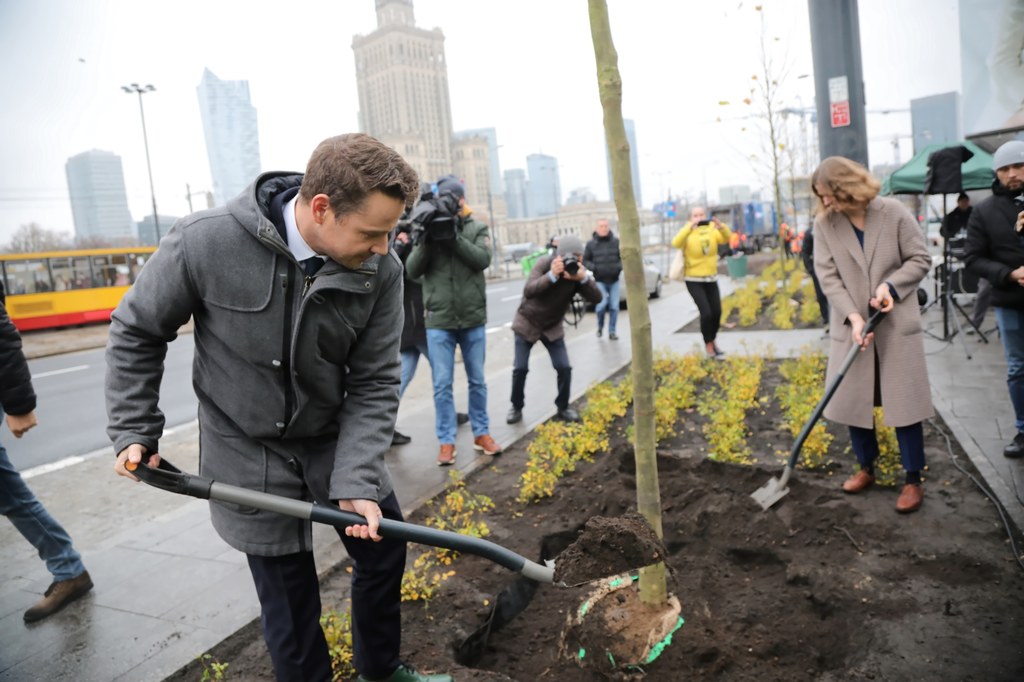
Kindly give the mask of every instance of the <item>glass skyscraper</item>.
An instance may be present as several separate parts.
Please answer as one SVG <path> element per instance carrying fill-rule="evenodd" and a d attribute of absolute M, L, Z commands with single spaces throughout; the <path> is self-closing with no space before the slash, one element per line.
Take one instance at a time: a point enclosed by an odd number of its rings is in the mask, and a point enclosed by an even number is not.
<path fill-rule="evenodd" d="M 248 82 L 243 80 L 228 81 L 220 79 L 208 69 L 204 69 L 203 76 L 197 90 L 216 204 L 222 205 L 245 189 L 261 171 L 257 118 L 257 110 L 251 105 Z"/>
<path fill-rule="evenodd" d="M 112 152 L 99 150 L 90 150 L 69 158 L 65 165 L 76 237 L 81 239 L 98 238 L 107 240 L 130 239 L 134 237 L 134 227 L 128 204 L 121 158 Z"/>

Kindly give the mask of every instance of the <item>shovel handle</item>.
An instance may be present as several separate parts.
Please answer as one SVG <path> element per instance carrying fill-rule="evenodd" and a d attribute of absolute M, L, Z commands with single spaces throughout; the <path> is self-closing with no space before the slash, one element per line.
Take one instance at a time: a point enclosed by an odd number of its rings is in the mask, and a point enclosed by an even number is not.
<path fill-rule="evenodd" d="M 862 349 L 859 345 L 854 344 L 850 350 L 838 372 L 823 394 L 809 420 L 805 423 L 794 444 L 786 468 L 790 471 L 795 468 L 801 448 L 829 402 L 838 388 L 845 375 Z M 869 317 L 861 333 L 865 337 L 874 330 L 886 314 L 877 308 Z"/>
<path fill-rule="evenodd" d="M 338 527 L 366 524 L 366 519 L 359 514 L 311 502 L 302 501 L 222 483 L 206 478 L 183 472 L 162 457 L 157 468 L 142 462 L 132 473 L 147 484 L 174 493 L 246 506 Z M 504 547 L 483 539 L 405 522 L 382 518 L 379 523 L 379 531 L 382 536 L 428 546 L 437 547 L 479 556 L 539 582 L 554 583 L 554 566 L 542 566 Z"/>

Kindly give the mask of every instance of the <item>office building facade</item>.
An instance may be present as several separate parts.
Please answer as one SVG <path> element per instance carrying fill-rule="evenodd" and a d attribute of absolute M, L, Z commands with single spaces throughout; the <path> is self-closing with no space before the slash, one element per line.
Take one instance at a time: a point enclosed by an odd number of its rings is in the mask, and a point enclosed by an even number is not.
<path fill-rule="evenodd" d="M 527 209 L 529 217 L 537 217 L 556 214 L 561 206 L 561 192 L 557 158 L 543 154 L 532 154 L 527 157 L 527 170 L 529 181 L 527 188 Z"/>
<path fill-rule="evenodd" d="M 523 219 L 528 217 L 527 196 L 528 183 L 525 169 L 510 169 L 504 172 L 504 195 L 507 208 L 507 218 L 512 219 Z"/>
<path fill-rule="evenodd" d="M 248 82 L 243 80 L 221 80 L 209 70 L 205 69 L 197 91 L 213 187 L 214 198 L 217 205 L 222 205 L 245 189 L 261 171 L 257 116 L 257 110 L 251 105 Z"/>
<path fill-rule="evenodd" d="M 134 226 L 128 203 L 121 157 L 111 152 L 100 150 L 90 150 L 69 158 L 65 166 L 76 237 L 81 240 L 99 239 L 114 242 L 134 239 Z"/>

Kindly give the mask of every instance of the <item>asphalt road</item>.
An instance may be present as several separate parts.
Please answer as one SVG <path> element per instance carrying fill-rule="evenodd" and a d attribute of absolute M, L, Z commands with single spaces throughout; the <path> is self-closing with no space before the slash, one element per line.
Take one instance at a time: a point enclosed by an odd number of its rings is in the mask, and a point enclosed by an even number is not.
<path fill-rule="evenodd" d="M 103 348 L 40 358 L 29 362 L 38 399 L 36 414 L 40 424 L 19 440 L 5 430 L 2 441 L 15 467 L 23 471 L 73 457 L 92 454 L 111 447 L 105 431 L 107 420 L 103 391 L 105 366 Z M 197 403 L 191 384 L 191 364 L 194 346 L 192 334 L 182 334 L 169 346 L 161 392 L 160 408 L 165 416 L 168 430 L 196 419 Z M 495 340 L 487 363 L 511 364 L 511 344 L 504 341 L 521 296 L 524 280 L 502 280 L 488 286 L 489 341 Z M 424 389 L 410 386 L 410 392 Z"/>
<path fill-rule="evenodd" d="M 111 446 L 105 431 L 107 420 L 103 391 L 105 365 L 103 348 L 38 358 L 29 362 L 38 399 L 36 414 L 40 424 L 21 439 L 15 439 L 5 430 L 2 441 L 15 467 L 24 472 L 31 469 L 65 461 L 69 458 L 106 453 Z M 169 347 L 159 406 L 165 417 L 167 431 L 196 419 L 197 403 L 191 384 L 191 364 L 194 346 L 192 334 L 181 334 Z M 491 282 L 487 288 L 488 322 L 487 375 L 510 367 L 513 358 L 514 346 L 510 326 L 522 295 L 523 279 L 507 279 Z M 430 400 L 429 369 L 420 369 L 403 398 L 403 404 Z M 566 330 L 570 337 L 580 330 Z M 653 261 L 660 266 L 662 258 Z"/>

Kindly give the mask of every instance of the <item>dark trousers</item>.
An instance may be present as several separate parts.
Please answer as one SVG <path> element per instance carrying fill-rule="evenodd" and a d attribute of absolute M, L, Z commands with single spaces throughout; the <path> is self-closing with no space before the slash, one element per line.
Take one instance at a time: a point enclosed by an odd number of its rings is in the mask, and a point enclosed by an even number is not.
<path fill-rule="evenodd" d="M 557 395 L 555 403 L 559 411 L 568 408 L 571 386 L 571 379 L 572 369 L 570 364 L 564 339 L 550 341 L 541 335 L 540 340 L 547 349 L 551 359 L 552 365 L 557 374 Z M 514 334 L 515 342 L 511 400 L 512 406 L 521 410 L 525 403 L 525 387 L 526 379 L 529 369 L 529 356 L 534 344 L 528 341 L 519 334 Z"/>
<path fill-rule="evenodd" d="M 246 555 L 261 605 L 261 619 L 264 636 L 273 664 L 276 679 L 280 682 L 329 682 L 332 678 L 331 660 L 324 634 L 319 622 L 321 611 L 319 584 L 312 551 L 272 557 Z M 354 564 L 351 599 L 354 664 L 357 671 L 368 678 L 386 678 L 398 667 L 401 632 L 400 587 L 406 559 L 406 542 L 388 539 L 377 542 L 346 537 L 342 528 L 337 528 L 339 535 Z M 385 519 L 404 520 L 396 497 L 393 493 L 379 503 Z"/>
<path fill-rule="evenodd" d="M 716 282 L 703 282 L 686 280 L 685 284 L 699 311 L 701 333 L 705 343 L 712 343 L 716 338 L 721 322 L 722 311 L 719 288 Z"/>
<path fill-rule="evenodd" d="M 896 435 L 899 446 L 903 468 L 908 472 L 919 472 L 924 469 L 925 463 L 923 428 L 922 422 L 906 426 L 896 428 Z M 849 426 L 852 448 L 862 469 L 872 467 L 879 454 L 879 449 L 875 429 L 867 429 L 853 426 Z"/>

